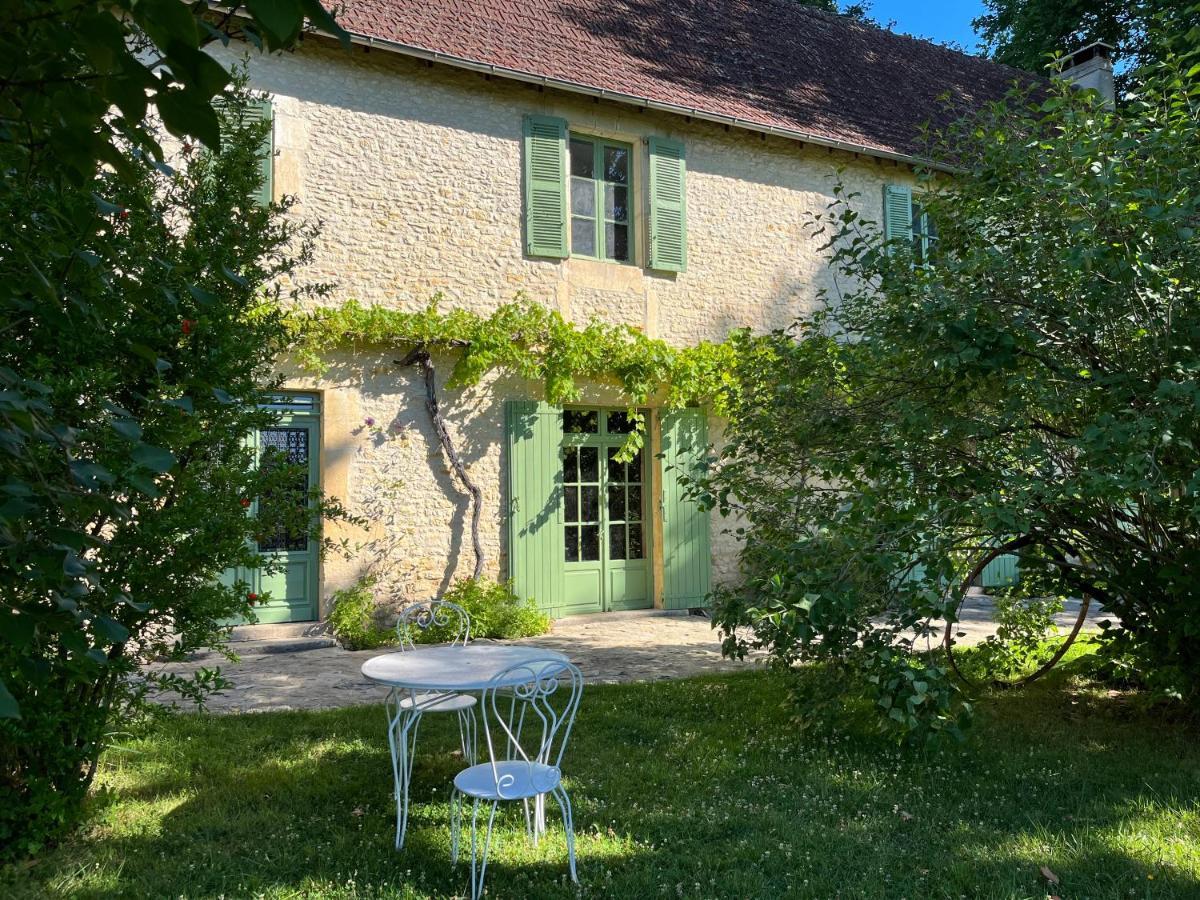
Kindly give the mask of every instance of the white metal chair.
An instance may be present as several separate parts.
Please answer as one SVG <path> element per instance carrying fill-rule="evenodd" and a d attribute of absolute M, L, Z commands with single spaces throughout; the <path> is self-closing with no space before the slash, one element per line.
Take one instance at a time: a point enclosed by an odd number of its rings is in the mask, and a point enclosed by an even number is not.
<path fill-rule="evenodd" d="M 417 732 L 421 718 L 426 713 L 456 713 L 458 717 L 461 748 L 468 765 L 475 763 L 476 698 L 468 694 L 441 692 L 422 692 L 393 688 L 386 701 L 397 813 L 396 850 L 403 846 L 406 831 L 409 807 L 409 793 Z M 445 643 L 467 646 L 470 636 L 470 617 L 463 608 L 449 601 L 436 600 L 407 606 L 400 614 L 396 627 L 401 652 L 415 649 L 414 636 L 431 628 L 447 629 L 451 639 Z"/>
<path fill-rule="evenodd" d="M 544 830 L 544 796 L 553 795 L 561 810 L 566 834 L 570 876 L 578 884 L 571 803 L 562 782 L 560 765 L 582 695 L 583 679 L 577 666 L 548 656 L 521 662 L 497 674 L 483 691 L 480 705 L 489 761 L 471 766 L 456 775 L 451 801 L 452 862 L 458 861 L 462 808 L 466 797 L 474 800 L 471 821 L 471 898 L 477 900 L 481 897 L 495 816 L 500 801 L 523 800 L 527 827 L 536 845 L 539 832 Z M 481 804 L 491 804 L 482 852 L 478 849 L 478 821 Z M 531 819 L 531 800 L 535 810 Z"/>

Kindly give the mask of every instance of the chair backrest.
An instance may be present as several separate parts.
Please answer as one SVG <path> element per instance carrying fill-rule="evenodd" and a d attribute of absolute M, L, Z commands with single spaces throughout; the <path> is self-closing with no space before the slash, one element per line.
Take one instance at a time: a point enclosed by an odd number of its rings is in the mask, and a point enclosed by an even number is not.
<path fill-rule="evenodd" d="M 558 771 L 573 725 L 583 691 L 583 677 L 578 667 L 559 658 L 546 656 L 532 659 L 510 666 L 496 675 L 485 689 L 480 703 L 487 746 L 498 796 L 505 797 L 504 788 L 512 784 L 514 776 L 502 774 L 498 766 L 500 762 L 523 761 L 528 764 L 541 763 Z M 553 784 L 541 785 L 548 791 Z"/>
<path fill-rule="evenodd" d="M 409 605 L 400 612 L 396 627 L 401 650 L 414 649 L 415 639 L 422 633 L 435 629 L 439 636 L 444 638 L 444 643 L 466 645 L 470 637 L 470 617 L 462 607 L 452 602 L 441 600 L 435 600 Z"/>

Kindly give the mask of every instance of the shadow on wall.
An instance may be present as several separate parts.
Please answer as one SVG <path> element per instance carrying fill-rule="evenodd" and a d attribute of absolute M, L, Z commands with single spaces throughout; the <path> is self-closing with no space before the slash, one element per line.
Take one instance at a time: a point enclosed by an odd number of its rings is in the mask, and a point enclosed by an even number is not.
<path fill-rule="evenodd" d="M 426 405 L 425 387 L 417 367 L 400 368 L 394 362 L 404 355 L 399 349 L 373 349 L 341 354 L 331 360 L 324 379 L 344 390 L 358 389 L 363 410 L 375 410 L 367 441 L 350 442 L 351 496 L 343 499 L 358 513 L 364 504 L 363 489 L 378 491 L 389 483 L 399 483 L 395 496 L 382 500 L 384 516 L 406 517 L 417 524 L 408 541 L 392 543 L 388 556 L 393 564 L 407 560 L 427 560 L 444 552 L 434 594 L 441 596 L 456 578 L 468 577 L 475 563 L 470 541 L 470 498 L 453 473 L 435 433 Z M 518 379 L 498 378 L 485 385 L 461 390 L 444 389 L 453 367 L 453 355 L 434 354 L 439 400 L 451 437 L 468 473 L 484 494 L 480 532 L 486 559 L 486 573 L 505 576 L 508 538 L 502 525 L 507 502 L 506 453 L 504 449 L 505 398 L 529 395 L 529 386 Z M 390 443 L 415 441 L 415 449 L 406 443 L 389 453 Z M 413 577 L 412 571 L 394 575 L 397 580 Z M 360 569 L 365 571 L 371 560 L 363 560 Z M 356 428 L 361 439 L 367 427 Z"/>

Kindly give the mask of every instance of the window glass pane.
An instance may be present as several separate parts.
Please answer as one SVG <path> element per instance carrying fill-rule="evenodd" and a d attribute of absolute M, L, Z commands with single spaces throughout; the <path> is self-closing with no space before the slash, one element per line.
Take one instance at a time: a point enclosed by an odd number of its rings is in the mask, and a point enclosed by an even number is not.
<path fill-rule="evenodd" d="M 570 141 L 570 152 L 569 150 L 571 175 L 586 178 L 595 178 L 594 163 L 595 159 L 594 146 L 592 142 L 573 138 Z"/>
<path fill-rule="evenodd" d="M 605 223 L 605 236 L 606 258 L 618 261 L 628 261 L 629 257 L 628 238 L 628 225 L 622 224 Z"/>
<path fill-rule="evenodd" d="M 598 414 L 596 410 L 565 410 L 563 417 L 563 429 L 565 434 L 594 434 L 598 432 Z M 573 454 L 577 451 L 573 447 L 568 451 Z"/>
<path fill-rule="evenodd" d="M 594 522 L 598 521 L 600 517 L 599 500 L 599 486 L 584 486 L 580 488 L 581 494 L 581 498 L 580 521 L 587 522 Z"/>
<path fill-rule="evenodd" d="M 613 482 L 621 482 L 625 480 L 625 467 L 623 463 L 617 461 L 615 458 L 618 452 L 619 448 L 615 447 L 610 447 L 607 452 L 608 458 L 608 479 Z"/>
<path fill-rule="evenodd" d="M 626 558 L 625 545 L 625 525 L 616 524 L 609 527 L 609 558 L 616 560 Z"/>
<path fill-rule="evenodd" d="M 611 521 L 621 521 L 625 519 L 625 494 L 623 485 L 614 485 L 610 484 L 607 490 L 608 502 L 608 516 Z"/>
<path fill-rule="evenodd" d="M 567 447 L 564 451 L 563 473 L 564 481 L 567 483 L 578 482 L 578 477 L 577 456 L 578 452 L 576 448 L 572 447 Z"/>
<path fill-rule="evenodd" d="M 566 522 L 579 522 L 579 515 L 578 488 L 574 486 L 569 486 L 565 488 L 564 497 L 564 518 Z"/>
<path fill-rule="evenodd" d="M 308 503 L 308 461 L 310 432 L 304 428 L 277 428 L 263 428 L 259 433 L 262 467 L 279 469 L 290 468 L 286 478 L 287 484 L 259 498 L 259 510 L 262 521 L 291 517 L 293 509 L 306 507 Z M 280 523 L 273 532 L 257 535 L 258 549 L 263 552 L 308 549 L 309 535 L 303 528 L 292 530 Z"/>
<path fill-rule="evenodd" d="M 640 521 L 642 518 L 642 490 L 640 486 L 636 485 L 631 485 L 628 489 L 627 519 L 631 521 Z"/>
<path fill-rule="evenodd" d="M 634 423 L 626 412 L 622 411 L 618 412 L 615 411 L 606 413 L 606 428 L 609 433 L 614 434 L 629 434 L 633 432 L 634 428 Z M 615 453 L 616 448 L 613 448 Z"/>
<path fill-rule="evenodd" d="M 627 199 L 628 193 L 628 188 L 620 185 L 604 184 L 604 194 L 605 218 L 621 222 L 627 221 L 628 215 Z"/>
<path fill-rule="evenodd" d="M 624 184 L 628 184 L 629 152 L 627 148 L 605 146 L 603 150 L 604 156 L 604 180 Z"/>
<path fill-rule="evenodd" d="M 632 482 L 639 482 L 643 481 L 642 472 L 643 472 L 642 461 L 642 451 L 640 448 L 635 454 L 633 458 L 628 465 L 628 480 Z"/>
<path fill-rule="evenodd" d="M 595 217 L 596 186 L 594 181 L 587 179 L 571 178 L 571 210 L 574 215 L 578 216 Z"/>
<path fill-rule="evenodd" d="M 595 223 L 593 219 L 572 218 L 571 251 L 577 255 L 588 256 L 597 256 Z"/>
<path fill-rule="evenodd" d="M 579 535 L 577 526 L 569 525 L 565 527 L 565 562 L 577 562 L 579 559 Z"/>
<path fill-rule="evenodd" d="M 599 525 L 590 525 L 581 527 L 581 539 L 580 556 L 583 561 L 594 561 L 599 560 Z"/>
<path fill-rule="evenodd" d="M 628 526 L 628 559 L 640 559 L 644 558 L 644 554 L 642 538 L 642 524 L 632 524 Z"/>
<path fill-rule="evenodd" d="M 915 236 L 923 234 L 923 211 L 919 203 L 913 202 L 911 207 L 912 209 L 912 231 Z"/>
<path fill-rule="evenodd" d="M 594 483 L 599 482 L 598 459 L 598 448 L 592 447 L 584 447 L 580 449 L 580 481 Z"/>

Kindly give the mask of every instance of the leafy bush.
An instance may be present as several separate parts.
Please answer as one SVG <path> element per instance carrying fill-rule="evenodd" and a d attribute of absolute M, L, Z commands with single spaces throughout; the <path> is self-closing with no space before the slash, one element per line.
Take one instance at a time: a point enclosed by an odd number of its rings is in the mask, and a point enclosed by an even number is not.
<path fill-rule="evenodd" d="M 552 619 L 530 602 L 523 601 L 513 592 L 511 582 L 496 582 L 486 578 L 468 579 L 456 581 L 441 599 L 460 605 L 469 615 L 471 621 L 470 638 L 514 639 L 545 634 L 551 629 Z M 418 634 L 417 641 L 423 643 L 435 643 L 449 640 L 452 634 L 450 629 L 434 627 Z"/>
<path fill-rule="evenodd" d="M 220 581 L 226 570 L 273 566 L 256 550 L 256 534 L 318 534 L 321 516 L 341 513 L 297 482 L 297 467 L 255 457 L 242 437 L 277 420 L 260 406 L 263 392 L 278 385 L 272 360 L 289 343 L 281 304 L 307 296 L 303 287 L 278 288 L 310 257 L 312 230 L 284 215 L 291 201 L 263 206 L 255 200 L 262 178 L 258 159 L 265 126 L 246 114 L 252 98 L 242 83 L 224 95 L 224 138 L 219 153 L 185 145 L 175 168 L 158 165 L 127 142 L 113 146 L 120 165 L 100 168 L 82 189 L 70 189 L 56 170 L 12 177 L 17 165 L 0 141 L 6 190 L 0 192 L 0 382 L 0 416 L 4 421 L 0 473 L 6 497 L 0 516 L 5 547 L 0 572 L 0 856 L 36 853 L 75 819 L 109 734 L 119 733 L 149 691 L 166 688 L 195 701 L 221 683 L 218 669 L 202 669 L 193 679 L 142 668 L 150 659 L 179 659 L 200 648 L 222 647 L 229 618 L 254 619 L 247 584 Z M 288 497 L 287 504 L 253 503 L 267 497 Z"/>
<path fill-rule="evenodd" d="M 956 612 L 965 573 L 999 535 L 1029 538 L 1018 554 L 1028 596 L 1094 596 L 1116 620 L 1104 637 L 1105 651 L 1135 661 L 1149 688 L 1200 703 L 1200 426 L 1196 344 L 1200 334 L 1200 77 L 1200 30 L 1192 29 L 1182 54 L 1139 74 L 1142 92 L 1116 110 L 1064 84 L 1047 85 L 1036 99 L 1021 92 L 934 137 L 932 153 L 959 170 L 953 177 L 927 172 L 915 197 L 939 228 L 933 260 L 919 260 L 903 241 L 888 242 L 862 211 L 879 203 L 842 190 L 814 225 L 839 275 L 821 307 L 790 330 L 765 337 L 736 357 L 736 395 L 715 473 L 696 489 L 744 523 L 743 587 L 716 593 L 714 611 L 730 653 L 764 648 L 781 667 L 818 659 L 868 676 L 883 723 L 912 738 L 960 731 L 966 699 L 941 665 L 916 672 L 911 655 Z M 1046 611 L 1013 607 L 1006 614 L 1011 666 L 1025 666 Z"/>
<path fill-rule="evenodd" d="M 394 629 L 380 627 L 374 620 L 375 600 L 373 589 L 378 581 L 374 575 L 366 575 L 351 587 L 337 591 L 332 596 L 332 608 L 327 622 L 339 642 L 346 650 L 362 650 L 394 645 L 397 641 Z"/>

